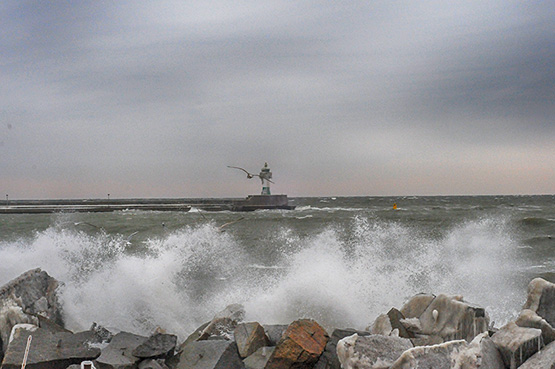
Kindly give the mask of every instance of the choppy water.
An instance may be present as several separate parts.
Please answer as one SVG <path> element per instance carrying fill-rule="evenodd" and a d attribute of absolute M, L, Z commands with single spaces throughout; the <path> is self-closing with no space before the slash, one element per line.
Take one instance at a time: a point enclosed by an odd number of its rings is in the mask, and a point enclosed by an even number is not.
<path fill-rule="evenodd" d="M 147 335 L 158 326 L 184 337 L 228 304 L 237 302 L 246 305 L 247 319 L 267 323 L 288 323 L 300 317 L 314 318 L 326 327 L 365 327 L 392 306 L 400 307 L 407 298 L 418 292 L 461 294 L 467 300 L 485 307 L 498 326 L 515 317 L 525 300 L 527 283 L 537 275 L 555 281 L 555 196 L 489 196 L 485 197 L 400 197 L 298 198 L 291 201 L 298 206 L 295 211 L 261 211 L 246 213 L 192 211 L 188 213 L 131 211 L 40 215 L 0 215 L 0 283 L 6 283 L 28 269 L 40 267 L 65 284 L 61 291 L 67 324 L 73 330 L 86 329 L 94 322 Z M 391 209 L 394 202 L 398 203 L 398 210 Z M 237 222 L 220 228 L 224 223 Z"/>

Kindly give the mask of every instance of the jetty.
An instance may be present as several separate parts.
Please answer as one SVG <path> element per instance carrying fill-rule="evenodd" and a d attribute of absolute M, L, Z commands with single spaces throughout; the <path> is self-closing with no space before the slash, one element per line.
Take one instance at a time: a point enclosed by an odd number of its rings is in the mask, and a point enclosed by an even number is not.
<path fill-rule="evenodd" d="M 296 207 L 290 204 L 286 194 L 272 195 L 270 191 L 272 173 L 266 162 L 259 174 L 250 173 L 243 168 L 229 166 L 229 168 L 238 169 L 246 173 L 248 179 L 255 177 L 260 178 L 262 185 L 261 195 L 250 195 L 245 198 L 140 198 L 118 199 L 102 199 L 67 199 L 45 200 L 9 200 L 7 194 L 5 203 L 0 205 L 0 214 L 31 214 L 68 212 L 108 212 L 134 210 L 157 211 L 174 211 L 187 212 L 194 208 L 206 211 L 252 211 L 264 209 L 273 209 L 292 210 Z"/>
<path fill-rule="evenodd" d="M 153 211 L 174 211 L 187 212 L 192 208 L 207 211 L 238 211 L 242 212 L 266 209 L 276 209 L 291 210 L 296 207 L 290 204 L 287 195 L 251 195 L 245 198 L 157 198 L 147 199 L 143 198 L 121 199 L 66 199 L 44 200 L 10 200 L 4 204 L 0 205 L 0 214 L 34 214 L 68 212 L 106 212 L 136 210 Z"/>

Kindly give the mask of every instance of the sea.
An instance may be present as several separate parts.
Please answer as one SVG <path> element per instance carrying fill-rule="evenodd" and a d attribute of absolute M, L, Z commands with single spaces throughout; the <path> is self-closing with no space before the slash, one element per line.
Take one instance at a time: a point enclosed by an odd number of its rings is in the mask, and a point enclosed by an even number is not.
<path fill-rule="evenodd" d="M 74 331 L 88 329 L 94 322 L 110 329 L 149 335 L 158 327 L 183 339 L 232 302 L 245 306 L 245 320 L 269 324 L 287 324 L 299 318 L 313 318 L 329 331 L 338 328 L 364 329 L 392 307 L 400 308 L 411 296 L 420 293 L 460 295 L 467 301 L 485 308 L 493 325 L 499 327 L 516 318 L 526 299 L 528 283 L 538 276 L 555 283 L 555 195 L 537 196 L 314 197 L 289 199 L 295 210 L 264 210 L 242 213 L 225 211 L 211 212 L 193 208 L 188 212 L 120 211 L 108 213 L 0 214 L 0 284 L 7 283 L 29 269 L 41 268 L 63 283 L 58 292 L 67 327 Z"/>

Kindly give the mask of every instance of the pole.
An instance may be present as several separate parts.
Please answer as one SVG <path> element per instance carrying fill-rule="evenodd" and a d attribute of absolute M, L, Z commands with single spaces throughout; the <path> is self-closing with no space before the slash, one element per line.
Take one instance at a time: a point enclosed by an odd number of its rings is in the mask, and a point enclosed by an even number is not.
<path fill-rule="evenodd" d="M 27 343 L 25 351 L 23 360 L 21 369 L 25 369 L 26 364 L 29 351 L 31 342 L 32 340 L 32 335 L 29 335 L 27 341 Z"/>

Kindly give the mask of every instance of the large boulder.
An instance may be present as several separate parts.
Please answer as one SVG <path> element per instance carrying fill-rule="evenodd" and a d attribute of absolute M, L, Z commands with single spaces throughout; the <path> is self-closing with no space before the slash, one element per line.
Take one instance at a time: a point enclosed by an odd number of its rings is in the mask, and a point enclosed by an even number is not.
<path fill-rule="evenodd" d="M 262 326 L 256 322 L 250 322 L 248 323 L 242 323 L 238 324 L 234 331 L 234 336 L 241 358 L 245 358 L 257 351 L 260 347 L 270 346 L 269 340 Z"/>
<path fill-rule="evenodd" d="M 158 333 L 151 336 L 144 342 L 138 346 L 132 351 L 132 355 L 139 358 L 154 358 L 164 359 L 171 356 L 176 348 L 177 340 L 177 336 L 169 334 Z"/>
<path fill-rule="evenodd" d="M 432 301 L 419 318 L 422 329 L 422 334 L 439 336 L 445 341 L 463 339 L 469 342 L 479 334 L 488 331 L 489 320 L 483 308 L 472 305 L 464 301 L 459 296 L 451 297 L 441 294 Z"/>
<path fill-rule="evenodd" d="M 555 342 L 552 342 L 541 350 L 532 356 L 521 365 L 519 369 L 555 369 Z"/>
<path fill-rule="evenodd" d="M 239 322 L 243 320 L 245 315 L 245 311 L 243 306 L 239 304 L 230 304 L 223 310 L 215 315 L 211 321 L 200 333 L 198 340 L 206 340 L 215 336 L 227 339 L 231 339 L 234 330 Z"/>
<path fill-rule="evenodd" d="M 269 347 L 262 347 L 252 354 L 243 360 L 246 369 L 264 369 L 275 348 L 276 347 L 267 346 Z"/>
<path fill-rule="evenodd" d="M 284 333 L 282 338 L 276 347 L 265 368 L 268 369 L 308 368 L 313 366 L 317 361 L 324 350 L 329 338 L 328 334 L 319 324 L 312 320 L 308 319 L 301 319 L 290 324 Z"/>
<path fill-rule="evenodd" d="M 100 356 L 96 360 L 96 366 L 100 369 L 119 369 L 136 367 L 136 366 L 141 359 L 133 355 L 134 350 L 148 340 L 148 337 L 141 336 L 126 332 L 120 332 L 113 337 L 108 345 L 102 351 Z"/>
<path fill-rule="evenodd" d="M 529 309 L 535 312 L 549 323 L 553 328 L 555 325 L 555 284 L 547 281 L 541 278 L 535 278 L 529 283 L 528 290 L 528 297 L 523 309 Z"/>
<path fill-rule="evenodd" d="M 495 344 L 501 353 L 506 366 L 512 369 L 517 368 L 529 358 L 541 349 L 542 344 L 541 329 L 519 327 L 514 322 L 510 322 L 499 330 L 492 336 L 492 340 Z"/>
<path fill-rule="evenodd" d="M 351 329 L 335 329 L 327 343 L 324 351 L 320 357 L 314 368 L 315 369 L 341 369 L 341 364 L 338 357 L 337 352 L 337 345 L 339 341 L 346 337 L 356 334 L 359 336 L 368 336 L 372 333 L 366 331 L 362 331 Z"/>
<path fill-rule="evenodd" d="M 24 355 L 28 342 L 29 336 L 31 336 L 26 368 L 31 369 L 35 368 L 64 369 L 73 364 L 78 364 L 85 360 L 93 360 L 100 355 L 100 349 L 92 346 L 91 344 L 100 342 L 101 338 L 96 336 L 94 332 L 90 331 L 74 334 L 67 332 L 59 332 L 53 333 L 46 329 L 36 327 L 30 328 L 27 324 L 22 327 L 16 325 L 13 329 L 11 337 L 2 365 L 2 369 L 12 369 L 21 368 Z"/>
<path fill-rule="evenodd" d="M 202 340 L 191 342 L 183 348 L 179 355 L 179 362 L 175 369 L 241 369 L 245 367 L 239 356 L 235 342 L 226 340 Z"/>
<path fill-rule="evenodd" d="M 342 339 L 337 343 L 337 355 L 343 369 L 389 369 L 394 362 L 407 350 L 413 347 L 409 339 L 397 337 L 380 335 L 358 336 L 358 333 Z"/>
<path fill-rule="evenodd" d="M 17 278 L 11 281 L 0 288 L 0 335 L 5 351 L 7 344 L 7 340 L 13 326 L 20 323 L 25 323 L 38 324 L 36 316 L 40 315 L 63 327 L 62 310 L 58 300 L 56 291 L 60 283 L 41 269 L 37 268 L 24 273 Z"/>
<path fill-rule="evenodd" d="M 430 346 L 421 346 L 412 348 L 405 351 L 390 367 L 390 369 L 418 369 L 422 368 L 445 369 L 455 368 L 454 363 L 460 352 L 466 348 L 467 344 L 466 340 L 457 340 Z"/>
<path fill-rule="evenodd" d="M 414 296 L 407 301 L 400 310 L 404 317 L 408 319 L 420 317 L 435 298 L 436 296 L 432 294 L 425 294 L 421 293 Z"/>
<path fill-rule="evenodd" d="M 555 340 L 555 284 L 549 282 L 541 278 L 535 278 L 529 283 L 527 300 L 523 307 L 521 313 L 516 322 L 517 326 L 541 329 L 544 342 L 549 343 Z"/>

